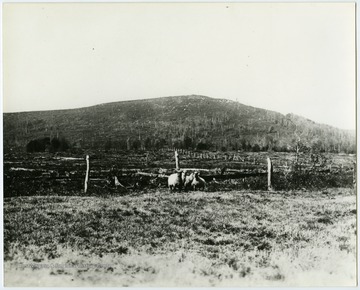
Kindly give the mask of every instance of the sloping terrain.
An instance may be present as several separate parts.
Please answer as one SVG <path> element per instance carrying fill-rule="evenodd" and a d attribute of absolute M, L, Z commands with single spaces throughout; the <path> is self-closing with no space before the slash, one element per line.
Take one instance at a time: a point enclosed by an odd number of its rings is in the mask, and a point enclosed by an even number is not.
<path fill-rule="evenodd" d="M 174 147 L 192 149 L 262 151 L 271 149 L 279 151 L 293 151 L 300 147 L 304 149 L 311 149 L 319 151 L 355 153 L 355 133 L 320 124 L 296 115 L 290 114 L 285 115 L 275 112 L 244 105 L 233 101 L 221 99 L 215 99 L 203 96 L 191 95 L 109 103 L 90 107 L 67 110 L 9 113 L 4 113 L 4 144 L 5 152 L 13 148 L 24 148 L 31 139 L 50 137 L 62 137 L 67 139 L 73 148 L 84 149 L 144 149 L 148 150 L 166 147 Z"/>

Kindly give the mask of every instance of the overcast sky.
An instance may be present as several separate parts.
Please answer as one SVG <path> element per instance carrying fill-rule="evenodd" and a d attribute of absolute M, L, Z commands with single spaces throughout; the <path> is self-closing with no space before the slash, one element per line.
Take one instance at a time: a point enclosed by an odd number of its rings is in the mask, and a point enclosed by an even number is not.
<path fill-rule="evenodd" d="M 29 4 L 19 3 L 3 5 L 3 40 L 4 112 L 62 109 L 80 107 L 115 101 L 193 94 L 236 100 L 244 104 L 269 109 L 283 113 L 295 113 L 319 122 L 347 129 L 355 129 L 355 3 L 276 3 L 258 3 L 138 4 L 111 3 L 105 4 L 59 4 L 49 3 Z"/>

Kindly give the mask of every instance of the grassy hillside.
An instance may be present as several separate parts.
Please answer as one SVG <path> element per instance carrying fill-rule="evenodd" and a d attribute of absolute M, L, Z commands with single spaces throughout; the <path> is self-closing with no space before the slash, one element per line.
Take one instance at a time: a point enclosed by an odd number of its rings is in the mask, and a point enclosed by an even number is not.
<path fill-rule="evenodd" d="M 275 112 L 244 105 L 230 100 L 216 99 L 203 96 L 192 95 L 109 103 L 90 107 L 67 110 L 12 113 L 4 113 L 4 142 L 5 152 L 12 148 L 25 148 L 26 144 L 32 139 L 47 137 L 64 137 L 69 141 L 73 148 L 92 149 L 155 149 L 165 147 L 178 147 L 191 149 L 230 150 L 258 151 L 263 150 L 293 151 L 297 148 L 331 152 L 355 152 L 355 136 L 350 132 L 320 124 L 292 114 L 285 115 Z"/>

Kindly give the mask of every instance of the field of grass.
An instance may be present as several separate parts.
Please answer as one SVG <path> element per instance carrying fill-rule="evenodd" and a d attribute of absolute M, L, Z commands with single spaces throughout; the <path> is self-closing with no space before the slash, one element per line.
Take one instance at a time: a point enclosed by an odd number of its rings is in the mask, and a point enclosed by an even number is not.
<path fill-rule="evenodd" d="M 230 191 L 170 193 L 164 189 L 150 189 L 145 191 L 133 192 L 123 196 L 29 196 L 4 198 L 4 250 L 5 286 L 224 286 L 352 286 L 356 284 L 356 196 L 353 189 L 336 188 L 319 191 L 276 191 L 271 193 L 263 191 Z"/>

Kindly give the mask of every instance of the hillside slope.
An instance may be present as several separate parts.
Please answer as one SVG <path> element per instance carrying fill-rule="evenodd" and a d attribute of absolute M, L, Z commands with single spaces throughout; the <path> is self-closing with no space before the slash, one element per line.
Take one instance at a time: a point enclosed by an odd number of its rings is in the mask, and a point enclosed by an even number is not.
<path fill-rule="evenodd" d="M 248 151 L 271 150 L 293 151 L 297 147 L 332 152 L 355 152 L 355 137 L 354 133 L 317 123 L 299 116 L 291 114 L 284 115 L 276 112 L 244 105 L 233 101 L 221 99 L 215 99 L 203 96 L 191 95 L 119 102 L 103 104 L 84 108 L 64 110 L 11 113 L 5 113 L 3 117 L 4 131 L 4 151 L 14 148 L 25 148 L 26 144 L 33 139 L 45 137 L 62 137 L 67 139 L 73 148 L 92 149 L 153 149 L 165 147 L 179 147 L 192 149 L 231 150 L 244 150 Z"/>

